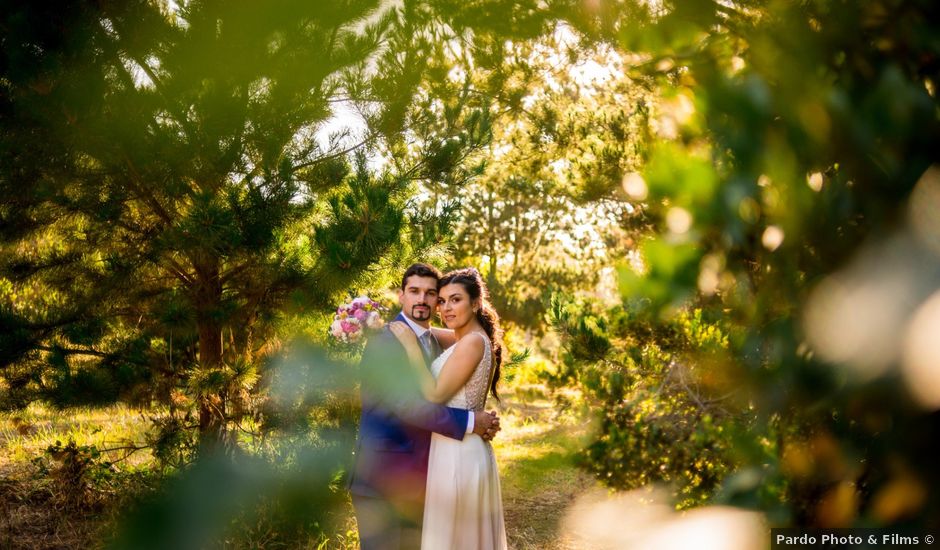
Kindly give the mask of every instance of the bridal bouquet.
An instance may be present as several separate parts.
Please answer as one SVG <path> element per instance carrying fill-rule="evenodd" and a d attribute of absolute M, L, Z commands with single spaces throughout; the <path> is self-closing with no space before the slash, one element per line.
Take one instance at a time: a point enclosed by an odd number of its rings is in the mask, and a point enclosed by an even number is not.
<path fill-rule="evenodd" d="M 377 302 L 364 295 L 354 298 L 351 302 L 338 306 L 333 322 L 330 327 L 330 334 L 334 339 L 343 343 L 356 343 L 363 338 L 365 329 L 378 329 L 383 327 L 384 323 L 380 312 L 386 309 Z"/>

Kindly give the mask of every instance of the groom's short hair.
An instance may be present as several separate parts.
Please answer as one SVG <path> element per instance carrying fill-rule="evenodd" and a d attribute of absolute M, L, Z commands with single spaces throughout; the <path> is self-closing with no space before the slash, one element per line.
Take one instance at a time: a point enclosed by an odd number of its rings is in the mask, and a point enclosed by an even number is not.
<path fill-rule="evenodd" d="M 404 291 L 408 278 L 413 276 L 426 277 L 440 279 L 442 274 L 436 267 L 423 263 L 414 263 L 405 270 L 401 282 L 401 289 Z"/>

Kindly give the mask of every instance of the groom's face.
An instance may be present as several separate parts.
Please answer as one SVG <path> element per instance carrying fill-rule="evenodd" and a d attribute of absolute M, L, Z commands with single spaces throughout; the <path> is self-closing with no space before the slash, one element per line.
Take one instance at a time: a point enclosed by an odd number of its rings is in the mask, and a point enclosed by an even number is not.
<path fill-rule="evenodd" d="M 408 278 L 405 282 L 404 288 L 399 290 L 399 302 L 402 308 L 402 312 L 413 321 L 422 325 L 427 325 L 436 310 L 438 297 L 437 284 L 437 279 L 433 277 L 424 277 L 415 275 Z"/>

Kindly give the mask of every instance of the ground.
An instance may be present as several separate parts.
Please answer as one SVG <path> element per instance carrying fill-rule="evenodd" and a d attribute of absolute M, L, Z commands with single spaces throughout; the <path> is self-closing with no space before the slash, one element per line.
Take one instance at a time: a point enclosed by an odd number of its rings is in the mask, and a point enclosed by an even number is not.
<path fill-rule="evenodd" d="M 94 445 L 98 450 L 125 447 L 134 442 L 142 443 L 149 425 L 144 413 L 119 405 L 101 408 L 79 408 L 60 410 L 34 404 L 24 411 L 0 414 L 0 548 L 58 549 L 90 547 L 103 538 L 101 533 L 126 496 L 117 482 L 121 480 L 128 482 L 145 473 L 152 458 L 146 450 L 133 453 L 121 460 L 127 453 L 127 449 L 118 449 L 107 453 L 111 460 L 117 461 L 113 469 L 123 475 L 110 478 L 110 471 L 99 471 L 93 483 L 77 485 L 77 490 L 69 490 L 68 468 L 56 469 L 56 460 L 44 450 L 57 444 L 66 445 L 73 439 L 79 447 Z"/>
<path fill-rule="evenodd" d="M 44 452 L 51 446 L 74 440 L 79 451 L 71 456 L 92 457 L 81 449 L 115 449 L 104 454 L 113 462 L 128 454 L 128 447 L 141 444 L 150 425 L 147 417 L 155 411 L 140 411 L 121 406 L 59 410 L 35 404 L 23 412 L 0 414 L 0 548 L 39 550 L 101 547 L 132 489 L 153 482 L 152 457 L 146 449 L 132 452 L 108 470 L 93 471 L 93 479 L 77 486 L 69 481 L 69 468 L 56 458 L 65 455 Z M 519 550 L 576 548 L 575 543 L 560 534 L 560 521 L 576 499 L 595 486 L 590 476 L 577 469 L 572 461 L 588 429 L 583 417 L 557 404 L 540 385 L 527 385 L 504 389 L 499 407 L 503 429 L 494 443 L 501 474 L 502 490 L 510 548 Z M 327 546 L 340 548 L 353 546 L 354 532 Z M 349 528 L 354 531 L 354 521 L 350 519 Z"/>
<path fill-rule="evenodd" d="M 574 459 L 587 430 L 585 421 L 581 416 L 560 408 L 541 386 L 516 387 L 505 399 L 501 408 L 503 429 L 495 441 L 494 446 L 500 469 L 502 490 L 509 543 L 510 548 L 521 550 L 575 548 L 574 542 L 561 534 L 560 523 L 565 513 L 578 497 L 594 486 L 593 479 L 574 465 Z"/>

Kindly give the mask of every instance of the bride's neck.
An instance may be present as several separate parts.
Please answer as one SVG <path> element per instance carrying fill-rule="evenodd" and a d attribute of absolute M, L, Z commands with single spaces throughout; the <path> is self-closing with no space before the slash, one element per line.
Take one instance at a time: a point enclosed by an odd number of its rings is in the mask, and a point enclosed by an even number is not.
<path fill-rule="evenodd" d="M 469 322 L 462 326 L 454 329 L 454 333 L 457 340 L 461 339 L 465 335 L 471 332 L 480 331 L 484 329 L 477 319 L 474 318 Z"/>

